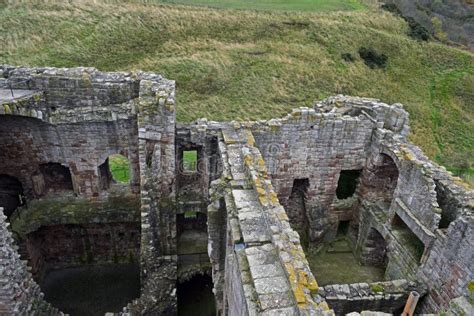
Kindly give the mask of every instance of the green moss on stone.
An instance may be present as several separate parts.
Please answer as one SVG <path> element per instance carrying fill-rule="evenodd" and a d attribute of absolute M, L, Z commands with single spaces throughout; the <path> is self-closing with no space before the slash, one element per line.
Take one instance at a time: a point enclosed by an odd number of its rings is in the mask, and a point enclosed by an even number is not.
<path fill-rule="evenodd" d="M 384 288 L 381 284 L 377 283 L 375 283 L 370 285 L 371 290 L 375 293 L 379 293 L 384 292 Z"/>
<path fill-rule="evenodd" d="M 474 280 L 472 280 L 468 283 L 467 287 L 470 292 L 470 293 L 474 293 Z"/>

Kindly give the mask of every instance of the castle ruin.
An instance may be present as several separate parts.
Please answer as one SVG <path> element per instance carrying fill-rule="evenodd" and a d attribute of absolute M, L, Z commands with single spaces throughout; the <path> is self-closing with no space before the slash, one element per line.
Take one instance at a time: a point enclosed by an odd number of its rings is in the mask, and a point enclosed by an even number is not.
<path fill-rule="evenodd" d="M 0 69 L 0 204 L 4 215 L 0 215 L 1 260 L 0 315 L 61 315 L 61 311 L 45 299 L 39 285 L 51 270 L 74 267 L 136 262 L 140 271 L 139 295 L 115 315 L 175 315 L 180 306 L 179 286 L 197 276 L 206 276 L 211 280 L 216 315 L 344 315 L 352 312 L 373 311 L 400 314 L 411 291 L 421 294 L 416 313 L 436 313 L 469 314 L 473 297 L 474 194 L 466 185 L 426 157 L 419 148 L 408 142 L 409 125 L 408 114 L 400 104 L 388 105 L 374 99 L 337 96 L 315 103 L 313 108 L 296 108 L 284 118 L 249 122 L 216 122 L 203 119 L 187 124 L 176 122 L 175 83 L 155 73 L 100 72 L 93 68 L 24 68 L 2 65 Z M 330 271 L 315 266 L 311 261 L 322 253 L 314 250 L 329 245 L 337 251 L 337 241 L 341 241 L 358 263 L 381 270 L 380 279 L 343 283 L 332 280 L 318 284 Z M 113 154 L 121 154 L 129 160 L 130 180 L 129 185 L 119 185 L 112 179 L 108 159 Z M 195 156 L 193 163 L 186 162 L 185 155 Z"/>

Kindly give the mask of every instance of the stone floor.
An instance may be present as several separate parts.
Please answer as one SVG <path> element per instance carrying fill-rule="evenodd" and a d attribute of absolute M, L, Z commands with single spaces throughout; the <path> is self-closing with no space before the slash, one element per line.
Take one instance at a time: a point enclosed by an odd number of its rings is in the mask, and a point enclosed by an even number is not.
<path fill-rule="evenodd" d="M 362 266 L 355 257 L 352 252 L 348 241 L 344 239 L 327 244 L 321 249 L 317 251 L 307 251 L 307 259 L 311 269 L 319 285 L 323 286 L 331 284 L 342 284 L 363 282 L 367 283 L 384 280 L 384 268 L 369 266 Z"/>
<path fill-rule="evenodd" d="M 96 266 L 62 269 L 53 271 L 47 274 L 42 283 L 41 288 L 45 295 L 45 299 L 53 305 L 71 316 L 81 316 L 85 315 L 92 316 L 99 315 L 103 316 L 107 312 L 118 312 L 131 301 L 139 296 L 140 286 L 139 273 L 139 269 L 138 265 L 130 264 L 118 264 L 120 265 Z"/>

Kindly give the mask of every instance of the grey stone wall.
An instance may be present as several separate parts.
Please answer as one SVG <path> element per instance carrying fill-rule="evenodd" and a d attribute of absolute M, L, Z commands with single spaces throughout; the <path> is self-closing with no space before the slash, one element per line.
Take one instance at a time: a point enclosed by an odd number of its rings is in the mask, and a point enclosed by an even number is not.
<path fill-rule="evenodd" d="M 339 176 L 341 170 L 358 170 L 364 167 L 371 135 L 375 124 L 364 116 L 347 116 L 343 117 L 334 113 L 319 113 L 312 109 L 305 109 L 294 110 L 291 115 L 281 120 L 273 120 L 253 126 L 252 130 L 255 136 L 256 145 L 261 151 L 276 191 L 283 206 L 287 207 L 293 185 L 294 179 L 309 179 L 309 185 L 306 195 L 306 208 L 309 225 L 309 233 L 311 241 L 322 240 L 327 231 L 335 231 L 339 218 L 353 217 L 342 212 L 338 215 L 337 199 L 335 194 Z"/>
<path fill-rule="evenodd" d="M 30 272 L 29 272 L 25 261 L 20 260 L 20 256 L 17 252 L 18 247 L 14 243 L 11 233 L 8 228 L 9 224 L 6 222 L 6 218 L 3 214 L 3 209 L 0 207 L 0 269 L 1 273 L 0 284 L 0 314 L 5 315 L 64 315 L 43 300 L 43 296 L 38 285 L 34 281 Z"/>
<path fill-rule="evenodd" d="M 3 162 L 0 166 L 0 174 L 5 174 L 16 177 L 22 183 L 27 197 L 32 198 L 44 195 L 41 189 L 42 176 L 40 170 L 40 165 L 48 163 L 58 163 L 68 168 L 71 174 L 74 191 L 77 195 L 92 196 L 97 196 L 103 193 L 100 182 L 99 166 L 104 163 L 110 155 L 119 153 L 129 157 L 131 177 L 131 186 L 134 192 L 138 191 L 139 185 L 138 146 L 136 120 L 133 119 L 113 122 L 89 122 L 85 123 L 53 125 L 33 118 L 6 115 L 0 117 L 0 143 L 2 147 L 0 158 Z"/>
<path fill-rule="evenodd" d="M 367 240 L 369 230 L 373 228 L 380 232 L 386 244 L 387 266 L 385 277 L 389 279 L 407 278 L 418 281 L 426 285 L 428 289 L 426 298 L 419 303 L 419 310 L 425 312 L 436 312 L 448 306 L 450 300 L 468 293 L 467 284 L 473 278 L 472 261 L 472 237 L 473 191 L 465 187 L 460 180 L 453 177 L 442 168 L 432 162 L 416 147 L 405 140 L 404 136 L 380 127 L 374 131 L 368 162 L 368 170 L 382 160 L 381 155 L 389 156 L 397 168 L 398 176 L 392 197 L 377 192 L 366 185 L 370 181 L 362 179 L 358 192 L 360 204 L 359 215 L 359 236 L 358 247 L 363 247 Z M 362 176 L 370 178 L 371 173 L 365 170 Z M 391 186 L 393 181 L 384 183 Z M 388 169 L 381 165 L 377 168 Z M 440 223 L 443 216 L 445 223 Z"/>
<path fill-rule="evenodd" d="M 408 298 L 410 292 L 416 290 L 419 294 L 424 294 L 424 289 L 417 287 L 415 283 L 403 279 L 384 282 L 369 283 L 341 284 L 329 285 L 319 289 L 320 295 L 324 297 L 328 303 L 334 310 L 337 315 L 345 315 L 352 312 L 374 311 L 390 313 L 394 315 L 400 314 L 404 307 Z"/>
<path fill-rule="evenodd" d="M 264 161 L 258 149 L 254 147 L 255 141 L 251 131 L 238 124 L 223 126 L 223 141 L 219 147 L 224 167 L 221 181 L 213 183 L 217 187 L 221 186 L 227 214 L 227 238 L 224 285 L 224 311 L 232 315 L 272 315 L 319 314 L 330 313 L 324 300 L 316 294 L 317 284 L 309 268 L 297 233 L 291 229 L 286 212 L 279 202 L 268 175 Z M 216 251 L 211 243 L 210 255 Z M 222 252 L 224 247 L 220 246 Z"/>
<path fill-rule="evenodd" d="M 136 118 L 138 92 L 141 73 L 102 73 L 93 68 L 73 68 L 69 69 L 47 68 L 25 68 L 2 65 L 0 69 L 2 76 L 2 86 L 33 91 L 32 96 L 2 105 L 2 129 L 0 144 L 5 148 L 2 152 L 4 163 L 0 172 L 17 177 L 23 184 L 30 197 L 37 197 L 42 194 L 34 193 L 35 181 L 42 181 L 34 177 L 39 164 L 51 162 L 60 163 L 70 169 L 76 195 L 97 196 L 101 193 L 100 177 L 98 167 L 103 164 L 109 155 L 120 153 L 129 158 L 131 169 L 131 188 L 137 194 L 139 190 L 138 133 Z M 25 116 L 33 118 L 21 118 Z"/>
<path fill-rule="evenodd" d="M 140 83 L 138 127 L 141 186 L 141 217 L 142 221 L 141 230 L 141 297 L 132 303 L 129 307 L 133 313 L 141 313 L 145 315 L 170 314 L 176 313 L 177 301 L 176 293 L 177 271 L 175 183 L 174 179 L 176 170 L 175 155 L 175 83 L 165 79 L 158 75 L 144 74 Z"/>

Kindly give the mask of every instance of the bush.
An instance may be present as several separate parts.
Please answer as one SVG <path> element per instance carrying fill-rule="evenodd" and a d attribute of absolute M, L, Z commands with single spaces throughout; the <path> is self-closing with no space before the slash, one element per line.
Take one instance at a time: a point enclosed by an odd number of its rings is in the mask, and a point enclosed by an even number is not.
<path fill-rule="evenodd" d="M 396 5 L 392 3 L 387 3 L 389 4 L 382 4 L 381 7 L 383 9 L 394 14 L 399 15 L 401 16 L 401 12 Z"/>
<path fill-rule="evenodd" d="M 417 40 L 427 41 L 430 39 L 431 35 L 428 29 L 416 21 L 413 17 L 405 16 L 404 17 L 402 13 L 396 5 L 392 3 L 387 4 L 382 4 L 381 8 L 389 12 L 404 19 L 408 23 L 409 29 L 407 35 Z"/>
<path fill-rule="evenodd" d="M 385 68 L 388 58 L 385 54 L 380 54 L 373 49 L 371 48 L 361 47 L 359 50 L 359 54 L 362 59 L 363 59 L 365 64 L 368 66 L 373 69 L 378 68 Z"/>
<path fill-rule="evenodd" d="M 342 53 L 341 56 L 342 59 L 348 62 L 354 62 L 355 60 L 354 56 L 350 53 Z"/>
<path fill-rule="evenodd" d="M 430 32 L 423 26 L 419 23 L 415 21 L 412 17 L 408 17 L 404 19 L 408 22 L 408 23 L 410 30 L 408 31 L 408 35 L 413 38 L 417 40 L 428 41 L 430 38 Z"/>

